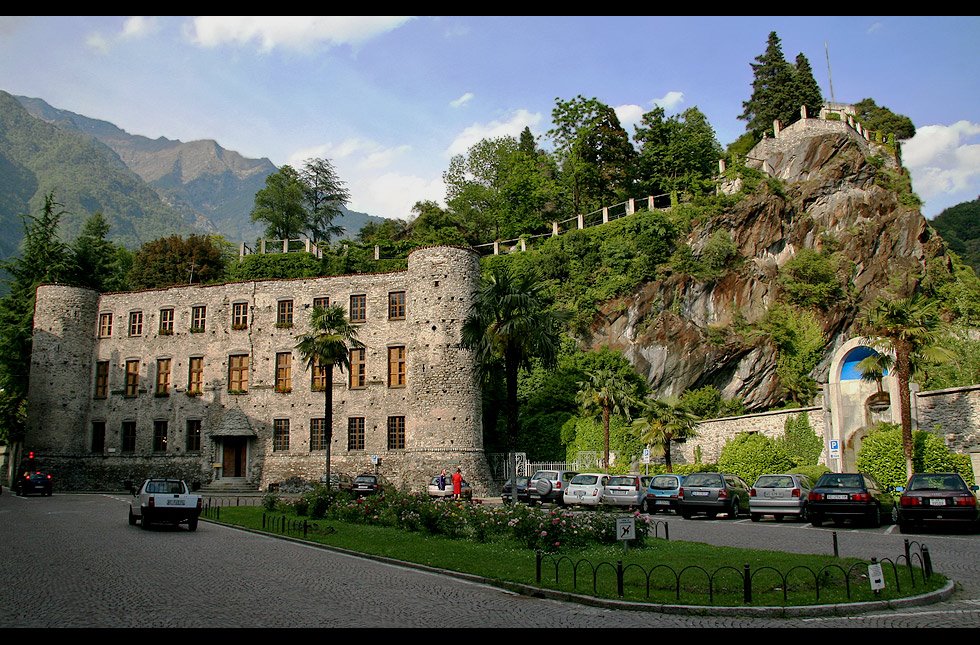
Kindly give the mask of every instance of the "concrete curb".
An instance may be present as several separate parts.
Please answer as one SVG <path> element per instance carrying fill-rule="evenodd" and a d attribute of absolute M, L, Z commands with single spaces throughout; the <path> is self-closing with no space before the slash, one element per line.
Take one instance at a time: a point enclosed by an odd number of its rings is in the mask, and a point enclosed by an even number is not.
<path fill-rule="evenodd" d="M 669 614 L 705 616 L 764 617 L 773 618 L 843 616 L 939 603 L 949 599 L 955 591 L 955 582 L 951 580 L 941 589 L 927 593 L 893 600 L 815 605 L 751 607 L 659 604 L 600 598 L 493 579 L 359 552 L 314 542 L 298 538 L 211 520 L 201 516 L 200 520 L 232 529 L 296 543 L 396 566 L 449 576 L 502 589 L 525 596 L 549 599 L 605 608 Z"/>

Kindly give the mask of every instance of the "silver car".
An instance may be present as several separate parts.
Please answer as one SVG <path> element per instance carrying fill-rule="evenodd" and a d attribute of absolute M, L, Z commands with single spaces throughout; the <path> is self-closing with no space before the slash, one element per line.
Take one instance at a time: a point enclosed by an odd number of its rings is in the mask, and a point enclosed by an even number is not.
<path fill-rule="evenodd" d="M 798 474 L 766 474 L 760 476 L 750 490 L 750 514 L 752 522 L 757 522 L 765 515 L 772 515 L 777 522 L 788 516 L 804 522 L 807 518 L 807 497 L 812 487 L 811 483 L 806 476 Z"/>
<path fill-rule="evenodd" d="M 646 497 L 646 486 L 640 475 L 615 475 L 610 477 L 601 494 L 601 501 L 603 505 L 627 507 L 638 509 L 642 507 Z"/>

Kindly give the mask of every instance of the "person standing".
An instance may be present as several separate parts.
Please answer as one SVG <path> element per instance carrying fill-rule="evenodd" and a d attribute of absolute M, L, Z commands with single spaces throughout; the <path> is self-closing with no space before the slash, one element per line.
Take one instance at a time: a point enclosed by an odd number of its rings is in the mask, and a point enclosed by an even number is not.
<path fill-rule="evenodd" d="M 446 470 L 442 469 L 441 473 L 438 480 L 438 486 L 440 491 L 444 491 L 446 489 L 447 479 L 446 474 Z"/>
<path fill-rule="evenodd" d="M 456 470 L 452 476 L 453 498 L 458 499 L 461 497 L 462 481 L 461 469 L 458 466 Z"/>

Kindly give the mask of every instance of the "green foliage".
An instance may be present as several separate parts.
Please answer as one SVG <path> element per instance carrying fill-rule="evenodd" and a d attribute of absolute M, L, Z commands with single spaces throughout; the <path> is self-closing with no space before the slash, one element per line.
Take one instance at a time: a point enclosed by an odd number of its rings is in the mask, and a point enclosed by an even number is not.
<path fill-rule="evenodd" d="M 795 466 L 791 472 L 793 473 L 805 475 L 813 483 L 815 483 L 823 473 L 832 472 L 830 468 L 823 464 L 815 464 L 817 465 L 803 466 Z"/>
<path fill-rule="evenodd" d="M 929 222 L 953 251 L 968 265 L 973 268 L 975 273 L 980 274 L 980 197 L 978 199 L 958 204 L 945 209 Z"/>
<path fill-rule="evenodd" d="M 859 471 L 870 474 L 883 486 L 904 486 L 907 481 L 906 464 L 903 448 L 901 426 L 889 423 L 878 423 L 863 440 L 857 456 L 856 465 Z M 913 433 L 913 472 L 958 472 L 969 482 L 973 482 L 973 474 L 968 455 L 965 459 L 949 451 L 940 435 L 916 429 Z"/>
<path fill-rule="evenodd" d="M 779 271 L 779 282 L 792 304 L 802 307 L 811 307 L 824 310 L 841 301 L 845 295 L 842 278 L 839 274 L 841 270 L 841 257 L 808 248 L 802 248 Z"/>
<path fill-rule="evenodd" d="M 679 403 L 698 418 L 702 420 L 730 416 L 736 416 L 744 413 L 744 405 L 740 399 L 724 399 L 718 389 L 710 384 L 702 387 L 683 392 L 679 398 Z"/>
<path fill-rule="evenodd" d="M 216 282 L 224 278 L 226 259 L 220 240 L 216 237 L 204 235 L 192 235 L 187 237 L 175 236 L 159 239 L 143 244 L 134 256 L 133 263 L 128 275 L 128 281 L 133 289 L 159 288 L 180 285 Z"/>
<path fill-rule="evenodd" d="M 261 222 L 266 225 L 265 234 L 268 238 L 280 240 L 296 238 L 310 227 L 310 215 L 305 208 L 305 186 L 298 172 L 292 166 L 286 165 L 267 177 L 265 187 L 256 193 L 254 206 L 250 215 L 252 221 Z"/>
<path fill-rule="evenodd" d="M 743 102 L 744 111 L 739 117 L 747 122 L 747 129 L 758 141 L 767 131 L 771 136 L 773 120 L 778 120 L 784 128 L 799 119 L 801 106 L 805 105 L 809 116 L 816 116 L 824 102 L 818 86 L 814 79 L 809 62 L 802 53 L 797 55 L 794 66 L 784 59 L 781 42 L 776 32 L 772 31 L 769 35 L 765 52 L 757 57 L 751 65 L 754 76 L 750 100 Z"/>
<path fill-rule="evenodd" d="M 226 278 L 230 281 L 243 281 L 273 279 L 314 277 L 321 274 L 321 262 L 311 254 L 303 252 L 291 253 L 250 254 L 232 263 L 228 270 Z"/>
<path fill-rule="evenodd" d="M 899 140 L 911 139 L 915 133 L 915 127 L 909 117 L 897 114 L 883 106 L 878 106 L 871 98 L 866 98 L 854 104 L 856 114 L 855 118 L 870 130 L 892 135 Z"/>
<path fill-rule="evenodd" d="M 875 183 L 879 186 L 888 191 L 896 193 L 899 203 L 909 208 L 914 209 L 921 208 L 923 201 L 912 191 L 911 179 L 910 175 L 906 169 L 902 168 L 897 170 L 883 167 L 875 175 Z"/>
<path fill-rule="evenodd" d="M 643 189 L 650 195 L 682 192 L 692 194 L 701 194 L 713 192 L 718 160 L 723 152 L 706 117 L 695 107 L 689 108 L 681 114 L 667 118 L 664 109 L 658 106 L 642 116 L 641 124 L 637 126 L 634 140 L 641 145 L 637 165 Z"/>
<path fill-rule="evenodd" d="M 726 442 L 719 457 L 718 466 L 722 471 L 739 475 L 751 485 L 761 474 L 780 473 L 788 472 L 794 468 L 794 461 L 786 454 L 777 441 L 758 433 L 740 434 Z"/>
<path fill-rule="evenodd" d="M 561 429 L 562 442 L 565 447 L 564 459 L 572 461 L 576 459 L 579 452 L 595 452 L 602 456 L 604 452 L 604 432 L 601 420 L 593 417 L 571 417 L 563 425 Z M 610 462 L 620 471 L 626 472 L 631 464 L 635 462 L 642 453 L 644 446 L 632 430 L 629 421 L 620 415 L 610 416 L 609 435 Z"/>
<path fill-rule="evenodd" d="M 777 347 L 777 368 L 776 372 L 787 399 L 801 405 L 808 405 L 816 394 L 817 388 L 811 373 L 817 365 L 823 353 L 825 341 L 822 326 L 811 311 L 798 309 L 782 303 L 777 303 L 769 308 L 758 329 Z"/>
<path fill-rule="evenodd" d="M 807 412 L 802 412 L 797 415 L 787 416 L 784 426 L 784 435 L 776 441 L 783 452 L 791 458 L 795 468 L 814 466 L 818 464 L 823 448 L 823 440 L 815 433 L 810 424 Z"/>
<path fill-rule="evenodd" d="M 343 227 L 333 223 L 335 218 L 344 214 L 343 206 L 350 201 L 350 193 L 345 183 L 339 177 L 330 161 L 322 158 L 307 159 L 299 173 L 299 178 L 302 183 L 310 238 L 314 243 L 323 244 L 329 242 L 330 238 L 343 234 Z"/>

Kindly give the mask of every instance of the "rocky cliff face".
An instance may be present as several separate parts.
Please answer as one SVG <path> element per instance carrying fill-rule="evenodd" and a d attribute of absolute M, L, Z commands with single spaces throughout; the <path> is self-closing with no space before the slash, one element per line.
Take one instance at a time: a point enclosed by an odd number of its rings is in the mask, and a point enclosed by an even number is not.
<path fill-rule="evenodd" d="M 759 322 L 773 303 L 786 299 L 777 280 L 779 270 L 803 248 L 835 250 L 853 266 L 844 278 L 849 287 L 849 296 L 818 314 L 827 341 L 824 356 L 811 376 L 824 383 L 833 351 L 855 334 L 855 322 L 864 307 L 888 285 L 890 278 L 920 270 L 928 259 L 943 252 L 943 244 L 918 210 L 901 205 L 895 192 L 881 187 L 875 180 L 881 166 L 868 160 L 873 155 L 885 161 L 884 167 L 897 167 L 894 160 L 842 123 L 810 119 L 783 130 L 777 139 L 764 140 L 749 153 L 749 163 L 782 182 L 782 189 L 767 187 L 694 231 L 687 240 L 696 256 L 715 230 L 727 230 L 743 259 L 740 266 L 714 281 L 700 282 L 686 275 L 672 275 L 645 285 L 629 299 L 607 303 L 593 327 L 592 346 L 618 347 L 647 379 L 657 396 L 677 395 L 685 390 L 714 384 L 726 398 L 741 397 L 749 410 L 765 408 L 780 401 L 775 349 L 769 342 L 719 341 L 716 331 L 728 328 L 737 320 L 750 324 Z"/>

